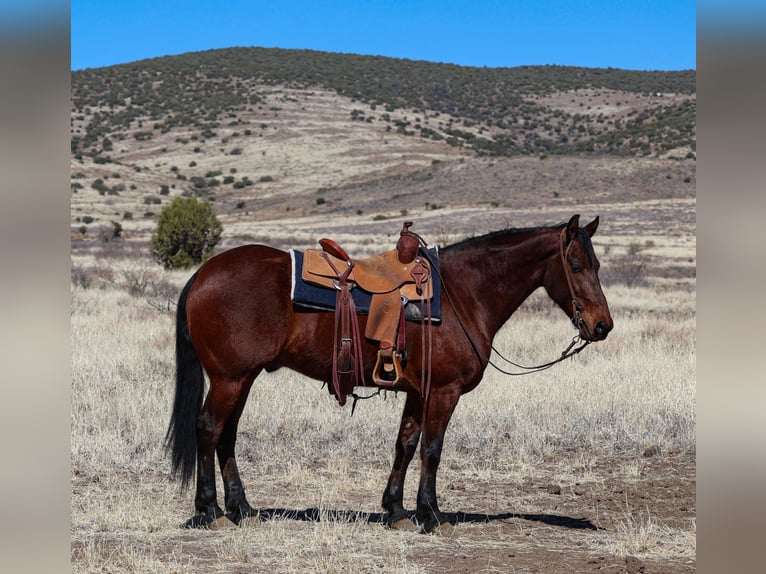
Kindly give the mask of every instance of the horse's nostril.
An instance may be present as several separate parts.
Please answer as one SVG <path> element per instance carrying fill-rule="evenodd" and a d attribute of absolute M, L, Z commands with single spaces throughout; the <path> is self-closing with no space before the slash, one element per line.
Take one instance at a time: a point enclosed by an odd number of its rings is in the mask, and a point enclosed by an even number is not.
<path fill-rule="evenodd" d="M 610 326 L 603 321 L 599 321 L 595 328 L 595 333 L 597 336 L 602 338 L 606 336 L 610 330 Z"/>

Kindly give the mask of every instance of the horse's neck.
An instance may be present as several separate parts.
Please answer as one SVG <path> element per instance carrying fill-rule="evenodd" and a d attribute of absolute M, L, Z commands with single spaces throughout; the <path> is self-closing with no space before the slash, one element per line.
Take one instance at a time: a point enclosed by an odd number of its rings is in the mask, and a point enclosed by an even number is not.
<path fill-rule="evenodd" d="M 538 288 L 542 286 L 547 262 L 555 252 L 555 241 L 550 233 L 541 231 L 506 237 L 499 241 L 485 243 L 479 242 L 455 253 L 453 257 L 445 257 L 443 274 L 449 290 L 457 291 L 463 312 L 479 318 L 478 324 L 484 326 L 485 332 L 481 334 L 490 341 L 495 334 L 525 300 Z"/>

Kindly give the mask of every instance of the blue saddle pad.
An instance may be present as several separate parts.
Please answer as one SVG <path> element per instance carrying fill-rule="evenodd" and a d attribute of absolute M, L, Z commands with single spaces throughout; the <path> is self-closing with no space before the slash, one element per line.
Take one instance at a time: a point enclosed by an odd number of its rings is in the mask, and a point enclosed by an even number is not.
<path fill-rule="evenodd" d="M 297 305 L 317 310 L 330 311 L 335 310 L 336 294 L 335 289 L 322 287 L 305 282 L 300 275 L 303 265 L 303 252 L 291 249 L 292 275 L 291 300 Z M 433 285 L 433 297 L 431 301 L 431 322 L 438 323 L 441 319 L 441 284 L 439 272 L 438 251 L 436 247 L 428 247 L 428 258 L 436 268 L 436 272 L 432 271 L 431 278 Z M 363 314 L 369 313 L 372 294 L 357 286 L 350 290 L 358 313 Z M 405 306 L 405 318 L 414 321 L 420 321 L 422 316 L 422 309 L 419 301 L 409 301 Z M 421 255 L 423 255 L 423 248 L 420 249 Z"/>

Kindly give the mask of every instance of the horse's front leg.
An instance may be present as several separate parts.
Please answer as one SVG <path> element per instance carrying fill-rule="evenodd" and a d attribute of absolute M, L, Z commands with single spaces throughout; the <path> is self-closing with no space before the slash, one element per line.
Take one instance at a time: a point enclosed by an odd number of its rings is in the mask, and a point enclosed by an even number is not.
<path fill-rule="evenodd" d="M 382 506 L 388 511 L 387 525 L 394 529 L 405 530 L 416 529 L 403 506 L 403 499 L 404 485 L 407 469 L 414 455 L 420 437 L 422 412 L 422 402 L 419 396 L 408 392 L 403 412 L 395 449 L 395 457 L 391 473 L 382 500 Z"/>
<path fill-rule="evenodd" d="M 460 395 L 456 388 L 449 387 L 436 389 L 431 396 L 426 419 L 423 423 L 423 435 L 421 443 L 421 473 L 417 501 L 416 519 L 423 525 L 425 532 L 432 532 L 443 524 L 448 523 L 448 518 L 438 507 L 436 488 L 436 476 L 441 456 L 445 431 L 453 413 Z"/>

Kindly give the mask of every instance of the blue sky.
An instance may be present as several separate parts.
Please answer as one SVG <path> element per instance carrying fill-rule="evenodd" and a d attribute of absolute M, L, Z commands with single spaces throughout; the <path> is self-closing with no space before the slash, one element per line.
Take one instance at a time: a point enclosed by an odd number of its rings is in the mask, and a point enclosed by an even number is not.
<path fill-rule="evenodd" d="M 255 46 L 305 49 L 375 55 L 488 67 L 549 64 L 648 70 L 675 70 L 696 68 L 696 1 L 690 0 L 478 0 L 461 2 L 449 0 L 357 0 L 353 1 L 207 0 L 71 0 L 71 69 L 103 66 L 180 53 L 235 46 Z"/>

